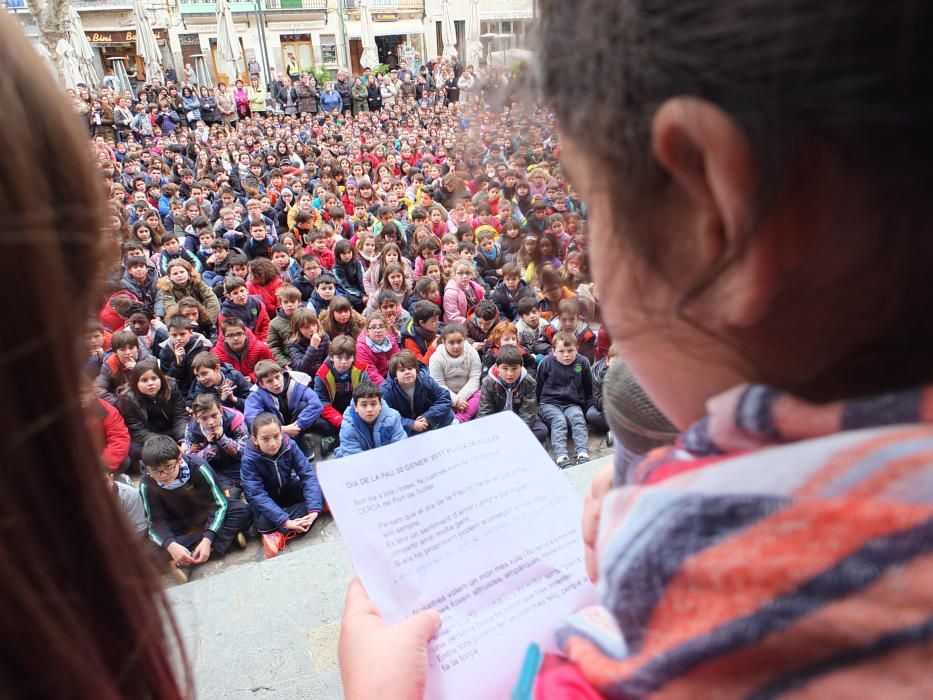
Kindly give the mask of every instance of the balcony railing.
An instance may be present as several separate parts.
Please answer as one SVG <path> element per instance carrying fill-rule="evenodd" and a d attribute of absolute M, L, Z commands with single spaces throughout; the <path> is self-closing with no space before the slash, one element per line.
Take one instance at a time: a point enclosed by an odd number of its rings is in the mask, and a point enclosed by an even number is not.
<path fill-rule="evenodd" d="M 267 11 L 288 10 L 309 10 L 326 12 L 327 8 L 327 0 L 266 0 L 265 3 Z"/>
<path fill-rule="evenodd" d="M 127 9 L 132 9 L 133 5 L 132 0 L 71 0 L 71 4 L 79 11 L 94 10 Z"/>
<path fill-rule="evenodd" d="M 424 0 L 369 0 L 369 7 L 371 12 L 384 12 L 388 11 L 411 12 L 424 12 Z M 345 6 L 348 11 L 358 11 L 359 7 L 359 0 L 345 0 Z"/>
<path fill-rule="evenodd" d="M 263 10 L 271 12 L 308 11 L 326 12 L 328 0 L 259 0 Z M 183 14 L 210 14 L 215 12 L 215 2 L 208 0 L 179 0 L 179 6 Z M 255 0 L 238 1 L 234 0 L 229 2 L 230 10 L 234 13 L 256 12 L 257 7 Z"/>

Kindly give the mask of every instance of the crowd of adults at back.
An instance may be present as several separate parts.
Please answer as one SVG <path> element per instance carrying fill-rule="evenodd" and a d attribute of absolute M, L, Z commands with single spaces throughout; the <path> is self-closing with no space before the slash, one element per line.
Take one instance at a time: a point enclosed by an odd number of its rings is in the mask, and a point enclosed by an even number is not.
<path fill-rule="evenodd" d="M 319 90 L 312 75 L 278 75 L 267 93 L 254 74 L 247 89 L 155 82 L 121 94 L 107 78 L 94 94 L 85 88 L 70 96 L 87 123 L 110 199 L 110 232 L 120 247 L 98 317 L 88 325 L 87 398 L 106 446 L 104 457 L 113 475 L 141 473 L 140 500 L 126 483 L 118 487 L 138 528 L 169 554 L 179 571 L 227 548 L 255 523 L 268 557 L 279 553 L 288 537 L 308 531 L 324 505 L 311 465 L 315 454 L 344 456 L 505 410 L 515 411 L 563 467 L 588 461 L 588 425 L 605 434 L 601 384 L 614 354 L 600 324 L 596 291 L 588 277 L 585 209 L 560 171 L 558 140 L 551 115 L 514 96 L 524 78 L 437 60 L 412 73 L 404 66 L 378 77 L 368 69 L 351 81 L 345 72 Z"/>

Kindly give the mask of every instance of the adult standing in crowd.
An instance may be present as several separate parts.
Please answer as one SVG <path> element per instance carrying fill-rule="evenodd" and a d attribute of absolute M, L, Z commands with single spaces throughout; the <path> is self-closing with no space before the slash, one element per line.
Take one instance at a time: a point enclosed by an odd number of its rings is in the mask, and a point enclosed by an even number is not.
<path fill-rule="evenodd" d="M 307 114 L 314 115 L 318 114 L 318 95 L 316 83 L 314 77 L 308 74 L 302 74 L 299 82 L 295 85 L 295 89 L 299 113 L 303 115 Z"/>

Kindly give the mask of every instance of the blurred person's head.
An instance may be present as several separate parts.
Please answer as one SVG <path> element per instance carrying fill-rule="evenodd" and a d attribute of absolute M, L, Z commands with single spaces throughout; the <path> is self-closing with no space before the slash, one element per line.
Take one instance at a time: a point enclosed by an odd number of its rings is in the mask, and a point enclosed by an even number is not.
<path fill-rule="evenodd" d="M 176 655 L 167 638 L 173 627 L 160 582 L 105 479 L 94 477 L 104 469 L 100 456 L 102 450 L 82 408 L 80 384 L 82 358 L 76 350 L 85 334 L 87 317 L 98 310 L 104 269 L 119 255 L 108 236 L 100 235 L 107 223 L 100 178 L 91 157 L 86 132 L 56 84 L 39 76 L 34 51 L 14 21 L 0 13 L 0 59 L 4 68 L 0 88 L 0 143 L 5 154 L 0 165 L 0 206 L 5 214 L 0 259 L 11 294 L 30 299 L 29 305 L 11 304 L 2 332 L 3 358 L 0 367 L 0 455 L 6 468 L 0 504 L 4 525 L 0 556 L 5 571 L 0 586 L 3 598 L 2 643 L 5 665 L 16 673 L 2 675 L 3 695 L 11 697 L 145 697 L 180 698 L 193 692 L 180 686 L 172 660 Z M 69 526 L 40 527 L 41 523 L 60 523 L 65 516 Z"/>
<path fill-rule="evenodd" d="M 600 289 L 603 318 L 625 361 L 663 412 L 682 428 L 704 415 L 707 399 L 745 381 L 768 385 L 819 403 L 929 383 L 933 322 L 927 313 L 933 292 L 928 282 L 928 228 L 933 203 L 925 189 L 933 167 L 933 140 L 927 127 L 933 8 L 925 4 L 855 0 L 798 3 L 764 0 L 744 6 L 742 12 L 715 0 L 647 4 L 641 0 L 562 2 L 541 0 L 537 69 L 544 99 L 558 114 L 562 164 L 588 210 L 592 275 Z M 608 103 L 600 99 L 601 75 L 613 75 L 625 95 Z"/>

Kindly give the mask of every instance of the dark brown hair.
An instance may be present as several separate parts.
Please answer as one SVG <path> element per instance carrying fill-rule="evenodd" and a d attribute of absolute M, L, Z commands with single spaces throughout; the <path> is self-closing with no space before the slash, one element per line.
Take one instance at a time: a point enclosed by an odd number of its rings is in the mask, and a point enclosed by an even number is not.
<path fill-rule="evenodd" d="M 928 263 L 933 242 L 928 232 L 933 203 L 927 192 L 933 169 L 933 143 L 929 128 L 933 82 L 933 6 L 929 3 L 864 0 L 748 0 L 740 5 L 716 0 L 618 0 L 540 1 L 538 76 L 544 99 L 557 113 L 563 135 L 586 148 L 590 165 L 602 177 L 618 211 L 633 221 L 616 223 L 614 230 L 651 233 L 625 235 L 624 245 L 648 270 L 662 271 L 673 244 L 650 219 L 661 214 L 650 204 L 665 193 L 670 178 L 651 153 L 651 127 L 658 108 L 673 97 L 697 97 L 721 108 L 747 136 L 758 178 L 752 221 L 688 284 L 676 310 L 689 321 L 689 306 L 746 254 L 772 204 L 835 197 L 832 224 L 814 231 L 803 261 L 782 279 L 769 308 L 757 326 L 718 339 L 737 347 L 754 369 L 750 380 L 769 383 L 819 401 L 913 385 L 933 376 L 928 356 L 933 343 Z M 774 339 L 818 334 L 822 343 L 783 344 Z M 609 101 L 598 89 L 608 74 L 617 88 Z M 819 191 L 829 181 L 841 195 Z"/>
<path fill-rule="evenodd" d="M 3 612 L 0 616 L 0 641 L 4 661 L 0 668 L 0 695 L 7 697 L 92 697 L 104 700 L 137 697 L 166 699 L 187 697 L 193 690 L 178 683 L 172 661 L 178 655 L 169 638 L 173 625 L 161 584 L 101 473 L 100 446 L 88 429 L 80 398 L 80 358 L 74 346 L 85 330 L 85 319 L 102 301 L 94 283 L 117 250 L 103 250 L 105 213 L 100 177 L 93 167 L 86 134 L 55 82 L 38 73 L 34 50 L 10 17 L 0 12 L 0 105 L 0 140 L 5 154 L 0 162 L 0 210 L 4 211 L 0 262 L 5 268 L 4 280 L 17 279 L 17 292 L 30 300 L 29 305 L 11 305 L 2 332 L 0 415 L 0 464 L 4 464 L 4 487 L 0 493 L 5 532 L 0 540 Z M 67 163 L 67 172 L 46 167 L 50 163 Z M 43 271 L 41 275 L 22 275 L 26 269 Z M 42 523 L 64 523 L 68 526 L 41 527 Z"/>

